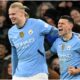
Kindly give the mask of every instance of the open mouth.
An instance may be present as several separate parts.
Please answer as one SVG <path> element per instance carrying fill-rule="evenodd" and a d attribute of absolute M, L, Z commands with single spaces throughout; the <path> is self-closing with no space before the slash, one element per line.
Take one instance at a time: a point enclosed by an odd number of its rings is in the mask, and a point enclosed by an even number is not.
<path fill-rule="evenodd" d="M 15 21 L 17 19 L 13 18 L 12 17 L 11 21 Z"/>
<path fill-rule="evenodd" d="M 12 19 L 12 21 L 15 21 L 15 19 Z"/>
<path fill-rule="evenodd" d="M 63 31 L 63 29 L 58 29 L 59 31 Z"/>

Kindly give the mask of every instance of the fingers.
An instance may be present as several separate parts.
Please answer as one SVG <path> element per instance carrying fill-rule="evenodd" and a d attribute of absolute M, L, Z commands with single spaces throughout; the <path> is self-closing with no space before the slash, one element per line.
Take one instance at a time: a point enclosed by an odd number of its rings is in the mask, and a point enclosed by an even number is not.
<path fill-rule="evenodd" d="M 76 67 L 70 66 L 69 65 L 68 69 L 72 69 Z"/>
<path fill-rule="evenodd" d="M 69 69 L 68 68 L 68 73 L 71 75 L 73 72 L 73 70 Z"/>
<path fill-rule="evenodd" d="M 71 66 L 69 66 L 68 71 L 68 72 L 70 75 L 74 74 L 75 67 Z"/>

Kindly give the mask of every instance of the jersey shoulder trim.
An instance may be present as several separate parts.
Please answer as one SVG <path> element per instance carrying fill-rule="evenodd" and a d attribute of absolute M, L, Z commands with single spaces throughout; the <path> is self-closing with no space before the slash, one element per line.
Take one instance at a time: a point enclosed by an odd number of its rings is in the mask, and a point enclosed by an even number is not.
<path fill-rule="evenodd" d="M 80 34 L 77 34 L 77 36 L 80 40 Z"/>

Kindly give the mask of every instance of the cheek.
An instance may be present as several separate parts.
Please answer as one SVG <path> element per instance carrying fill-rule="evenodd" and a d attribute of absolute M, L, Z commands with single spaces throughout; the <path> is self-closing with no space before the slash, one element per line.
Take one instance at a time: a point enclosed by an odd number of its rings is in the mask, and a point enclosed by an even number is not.
<path fill-rule="evenodd" d="M 64 26 L 63 29 L 65 31 L 67 31 L 68 27 L 67 29 L 67 26 Z"/>
<path fill-rule="evenodd" d="M 77 14 L 73 14 L 75 15 L 71 17 L 74 19 L 74 20 L 79 17 L 79 14 L 75 13 Z"/>
<path fill-rule="evenodd" d="M 75 16 L 76 18 L 75 14 L 71 14 L 71 16 L 74 20 Z"/>
<path fill-rule="evenodd" d="M 67 29 L 66 27 L 66 32 L 72 31 L 71 30 L 71 28 L 69 26 Z"/>
<path fill-rule="evenodd" d="M 12 70 L 12 66 L 10 64 L 8 67 L 8 71 L 11 72 Z"/>
<path fill-rule="evenodd" d="M 70 26 L 69 31 L 72 31 L 72 27 L 71 28 Z"/>

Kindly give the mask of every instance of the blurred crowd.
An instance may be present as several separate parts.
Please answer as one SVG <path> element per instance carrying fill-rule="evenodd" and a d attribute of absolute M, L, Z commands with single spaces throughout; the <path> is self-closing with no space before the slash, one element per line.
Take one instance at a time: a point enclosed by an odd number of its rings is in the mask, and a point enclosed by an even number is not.
<path fill-rule="evenodd" d="M 75 25 L 73 29 L 74 32 L 80 33 L 80 11 L 79 7 L 80 5 L 80 1 L 33 1 L 17 0 L 13 0 L 9 1 L 5 0 L 0 0 L 0 79 L 11 79 L 12 75 L 11 77 L 12 72 L 11 61 L 11 49 L 10 44 L 8 38 L 8 31 L 9 29 L 12 25 L 10 19 L 9 21 L 8 13 L 8 9 L 11 3 L 16 2 L 14 1 L 19 1 L 23 3 L 23 4 L 29 8 L 30 9 L 25 10 L 28 12 L 30 18 L 39 18 L 43 20 L 51 25 L 56 26 L 57 28 L 57 23 L 60 16 L 65 15 L 69 15 L 73 18 Z M 49 69 L 49 79 L 59 79 L 60 72 L 59 71 L 59 63 L 58 56 L 56 55 L 52 56 L 47 56 L 47 58 L 46 58 Z M 50 48 L 52 44 L 48 43 L 48 42 L 45 38 L 45 45 L 44 43 L 45 49 L 46 50 L 50 49 Z"/>

